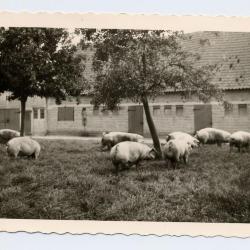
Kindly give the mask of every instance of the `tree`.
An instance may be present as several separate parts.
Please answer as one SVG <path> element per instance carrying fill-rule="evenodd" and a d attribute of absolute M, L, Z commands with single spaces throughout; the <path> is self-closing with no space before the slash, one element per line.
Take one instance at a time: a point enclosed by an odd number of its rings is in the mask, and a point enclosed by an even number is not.
<path fill-rule="evenodd" d="M 209 101 L 213 96 L 218 99 L 222 99 L 222 92 L 214 85 L 211 82 L 214 72 L 218 69 L 216 65 L 208 65 L 198 66 L 199 56 L 183 50 L 181 42 L 185 37 L 183 33 L 166 31 L 146 31 L 124 30 L 104 30 L 93 33 L 92 37 L 96 51 L 93 65 L 96 72 L 96 83 L 93 87 L 94 96 L 93 101 L 94 105 L 104 105 L 113 110 L 124 99 L 129 99 L 137 103 L 142 103 L 143 105 L 149 129 L 153 140 L 154 146 L 161 158 L 161 147 L 155 125 L 150 112 L 149 103 L 149 99 L 152 99 L 170 89 L 180 92 L 184 99 L 194 94 L 201 100 L 205 102 Z"/>
<path fill-rule="evenodd" d="M 197 62 L 199 61 L 199 56 L 183 50 L 181 42 L 185 37 L 183 33 L 166 31 L 110 30 L 99 30 L 101 31 L 92 32 L 91 37 L 96 52 L 94 58 L 93 67 L 96 73 L 96 80 L 93 89 L 93 98 L 92 103 L 97 106 L 101 105 L 105 105 L 111 110 L 116 108 L 120 104 L 123 99 L 129 99 L 136 103 L 142 103 L 144 108 L 146 118 L 155 148 L 158 152 L 158 156 L 161 157 L 161 147 L 155 125 L 150 112 L 149 101 L 169 89 L 180 92 L 184 99 L 191 95 L 196 95 L 201 101 L 208 102 L 213 95 L 218 99 L 222 97 L 222 93 L 216 86 L 211 83 L 212 76 L 217 69 L 217 65 L 209 65 L 199 66 Z"/>
<path fill-rule="evenodd" d="M 77 49 L 71 42 L 71 38 L 69 33 L 66 29 L 38 28 L 0 28 L 0 93 L 6 91 L 10 92 L 9 100 L 13 100 L 18 99 L 21 103 L 21 135 L 24 135 L 24 126 L 26 103 L 28 97 L 38 96 L 41 97 L 55 97 L 58 104 L 68 96 L 76 96 L 80 94 L 84 87 L 85 83 L 83 76 L 84 65 L 82 58 L 79 54 L 76 57 L 75 53 Z"/>

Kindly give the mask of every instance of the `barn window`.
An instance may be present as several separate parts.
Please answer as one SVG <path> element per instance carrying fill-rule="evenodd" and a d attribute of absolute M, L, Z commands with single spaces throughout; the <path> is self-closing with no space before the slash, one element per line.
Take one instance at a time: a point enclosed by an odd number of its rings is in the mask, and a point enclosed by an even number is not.
<path fill-rule="evenodd" d="M 45 117 L 45 110 L 46 109 L 42 108 L 40 110 L 40 119 L 44 119 Z"/>
<path fill-rule="evenodd" d="M 93 107 L 93 115 L 99 115 L 99 107 Z"/>
<path fill-rule="evenodd" d="M 158 104 L 157 106 L 153 106 L 153 115 L 160 115 L 160 107 Z"/>
<path fill-rule="evenodd" d="M 228 105 L 224 107 L 225 116 L 228 116 L 232 114 L 233 112 L 233 106 L 232 105 Z"/>
<path fill-rule="evenodd" d="M 245 116 L 247 113 L 247 104 L 238 104 L 238 112 L 240 116 Z"/>
<path fill-rule="evenodd" d="M 74 107 L 58 107 L 58 121 L 74 121 Z"/>
<path fill-rule="evenodd" d="M 183 114 L 183 105 L 177 105 L 176 108 L 176 116 L 182 116 Z"/>
<path fill-rule="evenodd" d="M 34 119 L 38 119 L 38 108 L 34 108 L 33 111 L 33 117 Z"/>
<path fill-rule="evenodd" d="M 172 106 L 170 105 L 165 105 L 164 108 L 164 114 L 167 115 L 171 115 L 172 111 Z"/>

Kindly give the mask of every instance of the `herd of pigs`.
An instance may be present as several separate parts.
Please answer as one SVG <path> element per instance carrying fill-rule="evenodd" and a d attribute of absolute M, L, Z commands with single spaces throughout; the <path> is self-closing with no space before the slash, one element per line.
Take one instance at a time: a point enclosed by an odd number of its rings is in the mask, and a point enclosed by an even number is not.
<path fill-rule="evenodd" d="M 228 143 L 231 151 L 233 147 L 238 148 L 239 153 L 244 149 L 248 150 L 250 145 L 250 132 L 238 131 L 231 134 L 228 132 L 220 129 L 212 128 L 205 128 L 196 132 L 194 136 L 183 132 L 173 132 L 167 135 L 166 141 L 162 146 L 162 150 L 163 158 L 166 162 L 170 162 L 172 167 L 176 167 L 177 163 L 183 160 L 186 165 L 189 157 L 194 148 L 198 147 L 202 144 L 216 144 L 220 146 L 224 143 Z M 110 150 L 110 158 L 117 172 L 120 169 L 127 169 L 134 165 L 137 166 L 140 161 L 145 160 L 154 160 L 158 154 L 155 148 L 150 147 L 144 143 L 144 137 L 138 134 L 121 132 L 104 132 L 101 141 L 102 150 Z M 38 158 L 41 150 L 41 147 L 39 143 L 30 137 L 25 136 L 21 137 L 19 132 L 11 129 L 0 129 L 0 143 L 6 144 L 6 149 L 9 156 L 16 158 L 19 156 L 23 156 L 32 157 L 36 159 Z"/>

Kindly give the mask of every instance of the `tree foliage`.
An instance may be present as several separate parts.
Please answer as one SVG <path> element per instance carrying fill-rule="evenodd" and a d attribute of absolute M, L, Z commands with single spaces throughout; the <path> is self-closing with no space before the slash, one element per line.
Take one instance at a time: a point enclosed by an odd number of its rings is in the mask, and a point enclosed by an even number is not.
<path fill-rule="evenodd" d="M 150 111 L 148 100 L 153 99 L 157 96 L 163 94 L 167 91 L 177 91 L 185 98 L 196 95 L 200 100 L 205 102 L 210 101 L 211 97 L 222 98 L 222 92 L 214 85 L 211 82 L 214 72 L 218 69 L 216 65 L 199 65 L 199 55 L 193 54 L 183 49 L 181 43 L 185 36 L 182 32 L 133 30 L 101 30 L 88 34 L 96 51 L 93 64 L 96 75 L 96 81 L 93 87 L 93 104 L 97 106 L 104 105 L 110 109 L 114 109 L 121 103 L 123 99 L 129 99 L 134 102 L 143 104 L 147 120 L 155 148 L 161 153 L 160 145 L 157 133 Z M 86 39 L 86 33 L 83 32 Z"/>
<path fill-rule="evenodd" d="M 71 38 L 67 30 L 63 29 L 37 28 L 0 28 L 0 93 L 6 91 L 10 92 L 9 100 L 19 99 L 24 109 L 27 98 L 35 96 L 44 97 L 55 97 L 58 104 L 68 96 L 75 96 L 80 94 L 84 87 L 85 83 L 83 76 L 84 65 L 82 55 L 75 56 L 76 46 L 71 43 Z M 21 111 L 23 120 L 25 114 Z"/>
<path fill-rule="evenodd" d="M 94 89 L 95 96 L 93 102 L 97 104 L 104 104 L 112 109 L 125 98 L 130 99 L 135 102 L 141 102 L 142 97 L 153 98 L 160 94 L 162 94 L 168 90 L 175 91 L 179 91 L 184 98 L 194 94 L 201 100 L 205 102 L 209 101 L 211 97 L 221 98 L 221 91 L 215 86 L 211 82 L 214 72 L 218 69 L 216 65 L 198 65 L 199 55 L 193 54 L 183 49 L 181 45 L 181 41 L 186 38 L 183 33 L 166 31 L 145 31 L 123 30 L 105 30 L 97 32 L 93 35 L 96 51 L 94 63 L 94 68 L 97 74 L 97 80 Z"/>

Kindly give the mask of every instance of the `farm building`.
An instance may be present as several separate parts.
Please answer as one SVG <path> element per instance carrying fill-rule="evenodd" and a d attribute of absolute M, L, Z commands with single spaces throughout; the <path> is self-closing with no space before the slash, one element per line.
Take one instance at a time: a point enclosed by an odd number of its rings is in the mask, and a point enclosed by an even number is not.
<path fill-rule="evenodd" d="M 41 135 L 45 134 L 47 130 L 46 100 L 38 97 L 30 98 L 29 97 L 26 105 L 25 124 L 25 134 L 28 135 L 34 134 Z M 16 100 L 14 101 L 8 101 L 9 94 L 6 92 L 0 95 L 0 129 L 7 128 L 18 130 L 20 129 L 20 114 L 21 106 L 20 102 Z"/>
<path fill-rule="evenodd" d="M 187 39 L 183 42 L 183 47 L 189 51 L 200 53 L 200 64 L 216 64 L 220 65 L 220 71 L 213 77 L 213 82 L 219 85 L 225 92 L 225 99 L 233 105 L 227 108 L 213 100 L 208 104 L 203 104 L 194 97 L 184 100 L 181 97 L 180 93 L 174 92 L 170 90 L 150 101 L 150 106 L 153 118 L 159 134 L 164 134 L 174 131 L 180 130 L 192 133 L 196 130 L 206 127 L 214 127 L 224 129 L 230 132 L 238 130 L 243 130 L 250 131 L 250 33 L 222 32 L 196 32 L 187 35 Z M 99 134 L 104 131 L 118 131 L 133 132 L 145 135 L 149 135 L 149 130 L 145 118 L 142 105 L 133 103 L 129 101 L 124 101 L 117 110 L 112 112 L 101 107 L 97 109 L 90 104 L 91 96 L 82 96 L 80 104 L 76 104 L 75 100 L 69 100 L 57 105 L 53 99 L 30 98 L 27 105 L 26 128 L 26 133 L 31 134 L 61 134 L 92 135 Z M 9 102 L 6 99 L 6 94 L 0 96 L 0 128 L 8 127 L 18 130 L 20 122 L 20 105 L 17 101 Z M 87 50 L 87 63 L 86 70 L 87 78 L 93 79 L 93 73 L 91 69 L 93 51 Z"/>

